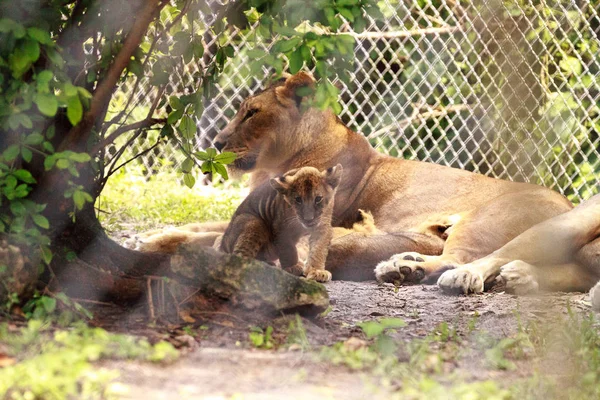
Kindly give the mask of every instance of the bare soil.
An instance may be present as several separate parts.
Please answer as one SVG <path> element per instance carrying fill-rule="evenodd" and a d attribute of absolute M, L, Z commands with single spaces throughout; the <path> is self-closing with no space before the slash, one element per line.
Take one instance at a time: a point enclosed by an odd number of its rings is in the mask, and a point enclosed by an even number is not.
<path fill-rule="evenodd" d="M 335 365 L 319 356 L 320 348 L 352 338 L 367 339 L 356 323 L 387 317 L 397 317 L 407 322 L 406 326 L 397 330 L 392 337 L 399 343 L 409 343 L 430 336 L 443 321 L 453 330 L 460 344 L 460 351 L 443 363 L 438 375 L 439 380 L 449 379 L 470 382 L 491 379 L 505 384 L 529 375 L 534 367 L 526 360 L 514 360 L 518 368 L 503 370 L 489 367 L 485 355 L 488 348 L 481 344 L 481 337 L 501 338 L 515 336 L 519 326 L 535 320 L 544 324 L 566 314 L 570 310 L 583 313 L 590 311 L 586 293 L 557 293 L 520 297 L 504 293 L 501 285 L 496 285 L 489 293 L 469 296 L 447 296 L 435 286 L 418 285 L 396 288 L 389 284 L 380 285 L 373 281 L 363 282 L 334 281 L 326 284 L 331 300 L 331 307 L 325 315 L 310 319 L 302 318 L 311 350 L 285 345 L 287 328 L 294 316 L 276 316 L 274 320 L 253 314 L 233 313 L 225 307 L 204 314 L 191 312 L 195 323 L 159 323 L 157 327 L 148 327 L 145 305 L 120 313 L 108 309 L 102 323 L 105 328 L 148 336 L 151 340 L 168 339 L 183 349 L 181 360 L 171 365 L 151 365 L 134 362 L 104 362 L 104 366 L 121 370 L 120 381 L 129 387 L 128 399 L 208 399 L 233 398 L 256 399 L 337 399 L 388 398 L 397 387 L 368 371 L 357 371 L 341 365 Z M 253 349 L 248 337 L 251 326 L 273 326 L 274 350 Z M 190 325 L 197 336 L 192 339 L 184 325 Z"/>

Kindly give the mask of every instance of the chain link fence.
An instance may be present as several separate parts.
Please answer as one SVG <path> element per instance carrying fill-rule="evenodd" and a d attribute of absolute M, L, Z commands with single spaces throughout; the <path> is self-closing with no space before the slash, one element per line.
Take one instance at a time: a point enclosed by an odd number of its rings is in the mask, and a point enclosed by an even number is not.
<path fill-rule="evenodd" d="M 457 0 L 385 0 L 378 3 L 386 19 L 371 22 L 363 33 L 347 32 L 356 37 L 355 64 L 350 87 L 341 83 L 342 120 L 353 129 L 364 134 L 379 151 L 395 156 L 432 162 L 473 171 L 495 177 L 542 184 L 566 194 L 576 203 L 597 193 L 597 179 L 600 168 L 600 5 L 598 1 L 566 0 L 461 1 Z M 250 74 L 247 49 L 256 46 L 254 33 L 234 30 L 226 37 L 214 37 L 204 32 L 205 60 L 210 60 L 216 43 L 234 45 L 237 57 L 228 61 L 214 95 L 207 104 L 199 125 L 198 148 L 208 147 L 219 130 L 225 126 L 245 97 L 260 90 L 270 74 L 265 68 L 262 78 Z M 139 159 L 149 175 L 178 164 L 177 152 L 165 147 L 155 149 Z M 202 63 L 173 73 L 168 90 L 181 94 L 193 86 Z M 141 105 L 153 99 L 142 80 L 136 87 L 123 86 L 123 93 L 136 90 L 135 103 Z M 204 20 L 209 25 L 215 15 L 204 15 Z"/>

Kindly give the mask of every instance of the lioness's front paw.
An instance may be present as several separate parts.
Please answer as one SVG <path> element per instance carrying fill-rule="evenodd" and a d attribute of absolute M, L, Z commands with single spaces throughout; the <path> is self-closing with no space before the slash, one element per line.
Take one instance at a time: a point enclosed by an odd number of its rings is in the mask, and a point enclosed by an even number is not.
<path fill-rule="evenodd" d="M 303 272 L 304 266 L 302 262 L 298 262 L 298 263 L 292 266 L 282 268 L 285 270 L 285 271 L 293 275 L 298 276 L 302 276 L 303 274 Z"/>
<path fill-rule="evenodd" d="M 314 280 L 318 282 L 327 282 L 331 280 L 332 279 L 332 275 L 329 271 L 322 269 L 309 269 L 306 274 L 306 278 L 309 279 Z"/>
<path fill-rule="evenodd" d="M 394 255 L 388 260 L 379 263 L 374 270 L 377 281 L 382 282 L 388 282 L 398 284 L 405 282 L 419 282 L 424 278 L 425 274 L 424 270 L 419 264 L 422 260 L 416 262 L 414 256 L 402 254 Z"/>
<path fill-rule="evenodd" d="M 512 293 L 520 295 L 536 293 L 539 289 L 539 285 L 534 275 L 534 267 L 520 260 L 516 260 L 504 265 L 501 269 L 500 275 L 506 286 L 506 291 Z"/>
<path fill-rule="evenodd" d="M 443 273 L 438 280 L 437 283 L 444 292 L 452 294 L 461 294 L 482 293 L 484 289 L 484 281 L 482 276 L 478 273 L 469 269 L 469 268 L 462 267 L 457 269 L 450 270 Z"/>

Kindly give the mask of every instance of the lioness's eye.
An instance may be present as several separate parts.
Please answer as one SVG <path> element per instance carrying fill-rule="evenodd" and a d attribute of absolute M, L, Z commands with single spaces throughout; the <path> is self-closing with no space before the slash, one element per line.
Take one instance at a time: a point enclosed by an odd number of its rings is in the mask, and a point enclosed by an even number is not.
<path fill-rule="evenodd" d="M 295 198 L 296 203 L 301 204 L 302 204 L 302 198 L 299 196 Z"/>
<path fill-rule="evenodd" d="M 257 109 L 249 109 L 244 117 L 243 121 L 245 121 L 252 117 L 254 115 L 260 110 Z"/>
<path fill-rule="evenodd" d="M 323 199 L 322 196 L 316 196 L 315 201 L 316 205 L 317 204 L 321 203 Z"/>

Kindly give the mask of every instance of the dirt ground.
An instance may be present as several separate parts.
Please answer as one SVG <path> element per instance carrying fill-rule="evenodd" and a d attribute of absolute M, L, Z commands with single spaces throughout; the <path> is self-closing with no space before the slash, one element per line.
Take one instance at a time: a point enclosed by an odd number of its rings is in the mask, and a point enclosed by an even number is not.
<path fill-rule="evenodd" d="M 326 284 L 331 300 L 331 307 L 324 316 L 302 320 L 310 347 L 280 345 L 270 350 L 254 349 L 247 337 L 251 326 L 274 326 L 274 343 L 284 344 L 286 328 L 294 317 L 282 316 L 272 320 L 257 321 L 253 316 L 215 311 L 193 324 L 198 335 L 194 338 L 182 332 L 181 326 L 166 323 L 162 329 L 137 330 L 141 334 L 163 338 L 168 337 L 183 345 L 184 355 L 173 365 L 157 366 L 132 362 L 105 362 L 104 366 L 121 370 L 120 381 L 128 387 L 126 399 L 370 399 L 387 398 L 398 387 L 369 371 L 351 369 L 343 365 L 336 365 L 319 355 L 321 348 L 356 337 L 361 344 L 365 337 L 357 323 L 387 317 L 402 318 L 407 324 L 392 334 L 395 341 L 406 344 L 434 335 L 439 324 L 445 322 L 460 342 L 460 351 L 437 366 L 439 380 L 449 379 L 470 382 L 490 380 L 507 383 L 529 375 L 533 367 L 528 361 L 515 361 L 517 367 L 505 370 L 489 367 L 486 357 L 490 349 L 481 344 L 481 337 L 502 338 L 514 336 L 520 326 L 529 321 L 548 322 L 567 314 L 567 308 L 582 313 L 589 312 L 587 294 L 577 293 L 542 294 L 528 297 L 519 297 L 504 293 L 500 284 L 486 294 L 467 296 L 447 296 L 435 286 L 418 285 L 396 288 L 389 284 L 380 285 L 373 281 L 365 282 L 334 281 Z M 140 306 L 137 313 L 105 322 L 108 329 L 132 331 L 144 318 L 144 307 Z"/>

